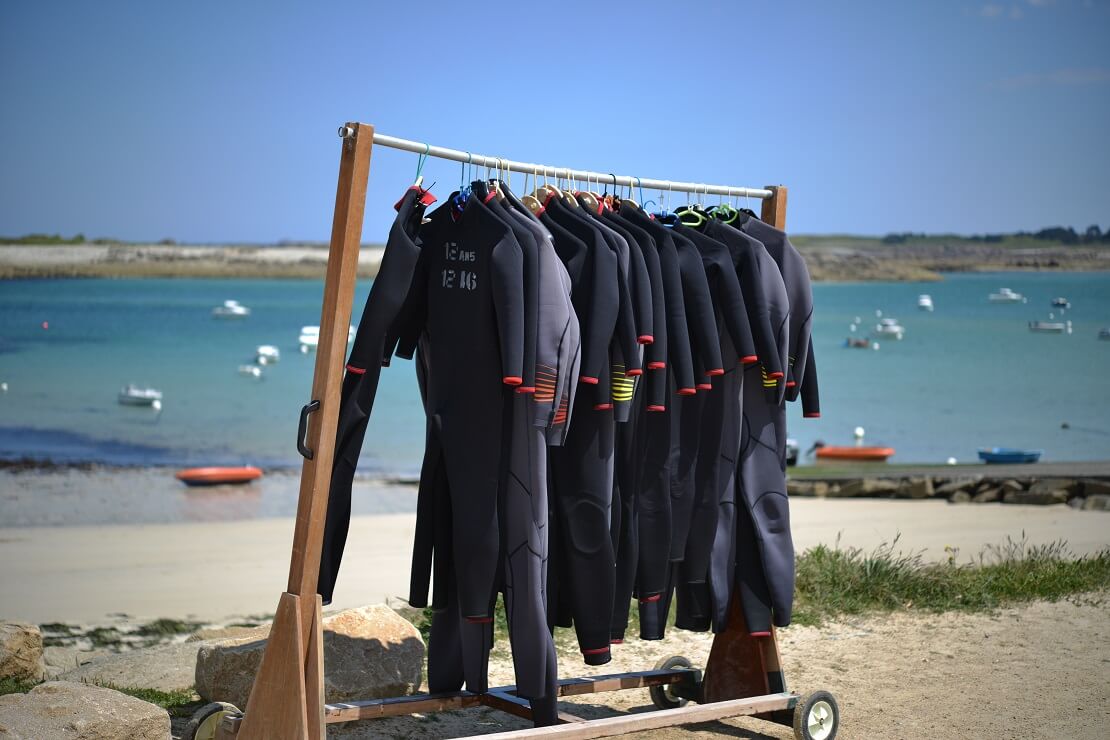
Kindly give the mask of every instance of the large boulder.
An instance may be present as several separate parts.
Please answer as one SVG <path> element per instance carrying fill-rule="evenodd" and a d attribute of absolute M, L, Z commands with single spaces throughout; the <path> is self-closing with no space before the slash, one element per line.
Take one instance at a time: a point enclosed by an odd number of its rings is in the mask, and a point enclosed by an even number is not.
<path fill-rule="evenodd" d="M 932 479 L 927 477 L 916 477 L 903 480 L 899 485 L 895 495 L 899 498 L 921 499 L 933 497 L 934 493 L 934 489 Z"/>
<path fill-rule="evenodd" d="M 52 680 L 58 678 L 61 674 L 71 671 L 109 654 L 108 651 L 103 650 L 83 651 L 76 648 L 59 646 L 46 646 L 44 650 L 45 674 L 47 678 Z"/>
<path fill-rule="evenodd" d="M 1010 492 L 1017 492 L 1024 491 L 1025 487 L 1022 483 L 1015 479 L 1007 479 L 1000 484 L 1003 494 Z"/>
<path fill-rule="evenodd" d="M 338 612 L 323 618 L 324 640 L 325 696 L 330 703 L 363 698 L 379 698 L 413 693 L 420 687 L 425 647 L 417 629 L 385 605 L 373 605 Z M 216 643 L 202 642 L 196 657 L 195 690 L 206 700 L 231 702 L 240 708 L 245 708 L 266 644 L 265 639 L 246 637 Z"/>
<path fill-rule="evenodd" d="M 193 687 L 195 664 L 198 644 L 183 642 L 138 649 L 117 653 L 105 653 L 59 674 L 59 678 L 63 680 L 99 684 L 108 684 L 121 687 L 139 687 L 166 691 L 185 690 Z"/>
<path fill-rule="evenodd" d="M 1087 479 L 1083 481 L 1083 494 L 1088 497 L 1095 495 L 1103 495 L 1110 496 L 1110 482 L 1096 479 Z"/>
<path fill-rule="evenodd" d="M 1070 495 L 1066 489 L 1060 489 L 1036 491 L 1032 490 L 1024 492 L 1010 492 L 1004 495 L 1002 503 L 1011 504 L 1040 505 L 1067 504 Z"/>
<path fill-rule="evenodd" d="M 1053 479 L 1044 479 L 1035 481 L 1029 488 L 1028 493 L 1040 495 L 1045 494 L 1053 495 L 1058 491 L 1063 491 L 1069 495 L 1080 492 L 1081 482 L 1074 479 L 1063 479 L 1055 478 Z"/>
<path fill-rule="evenodd" d="M 959 504 L 971 502 L 972 498 L 971 494 L 966 490 L 955 490 L 948 498 L 949 503 Z"/>
<path fill-rule="evenodd" d="M 812 496 L 823 497 L 828 495 L 829 491 L 829 484 L 825 481 L 792 480 L 787 480 L 787 492 L 789 496 Z"/>
<path fill-rule="evenodd" d="M 1110 511 L 1110 494 L 1092 494 L 1083 499 L 1082 510 L 1105 511 Z"/>
<path fill-rule="evenodd" d="M 995 487 L 988 487 L 981 490 L 972 497 L 971 501 L 974 503 L 991 503 L 1001 501 L 1003 494 L 1002 489 Z"/>
<path fill-rule="evenodd" d="M 831 497 L 845 498 L 856 497 L 873 497 L 894 495 L 898 491 L 899 485 L 894 481 L 883 479 L 870 479 L 865 479 L 848 481 L 841 484 L 838 490 L 830 490 L 827 495 Z"/>
<path fill-rule="evenodd" d="M 11 694 L 0 697 L 0 737 L 12 740 L 44 740 L 48 738 L 75 740 L 169 740 L 171 727 L 168 712 L 158 706 L 107 688 L 71 682 L 49 682 L 37 686 L 26 694 Z"/>
<path fill-rule="evenodd" d="M 34 625 L 20 622 L 7 622 L 0 624 L 0 679 L 33 680 L 41 680 L 45 672 L 42 635 L 38 627 Z"/>
<path fill-rule="evenodd" d="M 983 475 L 977 475 L 958 478 L 950 480 L 936 487 L 934 492 L 937 497 L 942 497 L 951 499 L 952 494 L 961 491 L 965 491 L 969 492 L 983 479 Z"/>

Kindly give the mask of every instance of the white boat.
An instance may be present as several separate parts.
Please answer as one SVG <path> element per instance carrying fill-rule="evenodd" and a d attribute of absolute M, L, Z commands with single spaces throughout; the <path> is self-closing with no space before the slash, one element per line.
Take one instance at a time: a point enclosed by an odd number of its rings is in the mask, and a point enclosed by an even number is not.
<path fill-rule="evenodd" d="M 904 327 L 898 324 L 897 319 L 891 318 L 883 318 L 875 327 L 875 333 L 884 336 L 893 338 L 897 340 L 901 340 L 905 331 Z"/>
<path fill-rule="evenodd" d="M 211 311 L 214 318 L 242 318 L 250 315 L 251 309 L 238 303 L 236 300 L 225 300 L 222 306 L 218 306 Z"/>
<path fill-rule="evenodd" d="M 1051 300 L 1051 305 L 1056 308 L 1067 309 L 1071 309 L 1070 301 L 1063 297 L 1058 297 Z"/>
<path fill-rule="evenodd" d="M 122 388 L 118 396 L 119 403 L 124 405 L 141 406 L 152 406 L 161 402 L 163 395 L 161 391 L 151 388 L 142 388 L 133 384 L 128 384 L 126 387 Z"/>
<path fill-rule="evenodd" d="M 918 308 L 921 310 L 931 312 L 934 310 L 934 305 L 931 296 L 927 294 L 921 294 L 918 298 Z"/>
<path fill-rule="evenodd" d="M 301 352 L 306 352 L 317 348 L 319 342 L 320 326 L 302 326 L 298 340 L 300 345 Z M 348 343 L 354 340 L 355 332 L 354 327 L 349 327 L 348 336 Z"/>
<path fill-rule="evenodd" d="M 1033 332 L 1048 333 L 1071 333 L 1072 330 L 1071 321 L 1062 322 L 1050 321 L 1030 321 L 1028 325 L 1029 330 Z"/>
<path fill-rule="evenodd" d="M 260 365 L 274 364 L 280 360 L 280 351 L 276 346 L 270 345 L 261 345 L 256 348 L 256 362 Z"/>
<path fill-rule="evenodd" d="M 257 365 L 239 365 L 238 370 L 239 374 L 256 378 L 260 378 L 262 375 L 262 368 Z"/>
<path fill-rule="evenodd" d="M 996 293 L 989 294 L 989 301 L 995 303 L 1017 303 L 1026 301 L 1025 297 L 1021 294 L 1014 291 L 1008 288 L 1002 288 Z"/>

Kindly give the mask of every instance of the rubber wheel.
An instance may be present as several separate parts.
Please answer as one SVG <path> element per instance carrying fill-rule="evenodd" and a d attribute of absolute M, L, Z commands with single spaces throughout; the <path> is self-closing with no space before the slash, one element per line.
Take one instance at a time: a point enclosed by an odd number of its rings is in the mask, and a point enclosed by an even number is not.
<path fill-rule="evenodd" d="M 181 740 L 214 740 L 217 729 L 224 716 L 241 714 L 240 710 L 232 704 L 223 702 L 212 702 L 202 707 L 195 712 L 184 730 Z"/>
<path fill-rule="evenodd" d="M 648 688 L 653 705 L 660 709 L 671 709 L 683 707 L 688 703 L 687 699 L 674 695 L 670 690 L 669 685 L 656 685 Z M 668 670 L 676 668 L 693 668 L 689 659 L 683 656 L 676 655 L 662 659 L 655 664 L 654 670 Z"/>
<path fill-rule="evenodd" d="M 793 727 L 796 740 L 834 740 L 837 734 L 839 723 L 839 709 L 835 698 L 831 693 L 822 690 L 814 692 L 800 699 L 794 710 Z"/>

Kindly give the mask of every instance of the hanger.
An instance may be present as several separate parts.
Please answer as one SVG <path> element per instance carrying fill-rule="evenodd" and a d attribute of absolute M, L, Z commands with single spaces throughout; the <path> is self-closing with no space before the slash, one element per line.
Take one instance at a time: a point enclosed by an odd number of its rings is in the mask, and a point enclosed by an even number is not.
<path fill-rule="evenodd" d="M 688 205 L 684 208 L 679 209 L 678 221 L 684 225 L 691 228 L 698 228 L 705 224 L 707 220 L 705 212 L 702 209 L 700 204 L 695 203 L 694 205 Z M 708 185 L 705 185 L 707 196 L 708 194 Z"/>
<path fill-rule="evenodd" d="M 542 214 L 545 209 L 541 201 L 535 196 L 539 191 L 538 187 L 531 194 L 527 194 L 520 199 L 528 209 L 537 217 Z M 538 168 L 534 168 L 533 177 L 533 184 L 538 186 L 538 172 Z M 525 183 L 524 190 L 527 191 L 527 173 L 525 173 Z M 545 179 L 546 177 L 546 168 L 545 170 Z"/>
<path fill-rule="evenodd" d="M 631 198 L 632 192 L 632 187 L 631 178 L 630 178 L 628 189 L 629 197 L 621 199 L 620 206 L 622 209 L 627 207 L 631 210 L 640 210 L 641 208 L 640 203 Z M 639 177 L 635 177 L 635 179 L 639 188 L 641 202 L 643 199 L 642 187 Z"/>
<path fill-rule="evenodd" d="M 568 167 L 566 171 L 567 184 L 567 188 L 564 189 L 562 194 L 564 203 L 572 208 L 579 208 L 580 206 L 572 191 L 573 184 L 571 175 L 571 171 Z"/>
<path fill-rule="evenodd" d="M 597 195 L 589 190 L 589 174 L 587 171 L 586 176 L 586 190 L 577 190 L 575 193 L 581 201 L 590 210 L 596 213 L 600 212 L 599 205 L 599 200 Z"/>
<path fill-rule="evenodd" d="M 467 152 L 467 163 L 460 162 L 460 183 L 458 192 L 451 197 L 451 205 L 455 210 L 456 214 L 461 213 L 467 202 L 471 193 L 471 187 L 466 184 L 468 172 L 471 166 L 472 160 L 471 152 Z"/>
<path fill-rule="evenodd" d="M 545 180 L 542 186 L 537 186 L 531 195 L 535 198 L 542 204 L 547 202 L 549 198 L 553 197 L 562 198 L 564 193 L 555 185 L 550 184 L 548 180 L 548 168 L 544 165 L 544 176 Z"/>
<path fill-rule="evenodd" d="M 723 197 L 720 202 L 709 211 L 711 215 L 724 223 L 729 224 L 733 223 L 741 213 L 729 203 L 724 202 Z M 731 189 L 729 189 L 729 197 L 731 197 Z"/>

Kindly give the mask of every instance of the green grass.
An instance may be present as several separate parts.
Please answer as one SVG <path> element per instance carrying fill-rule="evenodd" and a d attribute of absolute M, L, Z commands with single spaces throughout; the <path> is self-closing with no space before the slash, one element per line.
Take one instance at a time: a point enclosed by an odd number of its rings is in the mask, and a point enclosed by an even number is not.
<path fill-rule="evenodd" d="M 172 716 L 187 716 L 199 703 L 195 694 L 192 690 L 165 691 L 133 687 L 122 687 L 107 682 L 93 684 L 101 687 L 111 689 L 156 705 L 166 709 Z M 26 693 L 42 682 L 36 681 L 25 681 L 6 678 L 0 680 L 0 695 L 19 693 Z"/>
<path fill-rule="evenodd" d="M 39 683 L 38 681 L 29 681 L 12 678 L 0 678 L 0 696 L 9 694 L 20 693 L 26 693 Z"/>
<path fill-rule="evenodd" d="M 1008 539 L 1004 545 L 985 548 L 976 562 L 958 563 L 956 551 L 951 551 L 947 563 L 924 562 L 920 553 L 903 553 L 896 550 L 898 538 L 868 553 L 856 548 L 818 546 L 798 555 L 794 623 L 815 625 L 841 616 L 909 609 L 937 612 L 954 611 L 985 611 L 1040 599 L 1054 601 L 1073 595 L 1110 589 L 1110 547 L 1092 556 L 1076 558 L 1062 541 L 1042 546 L 1029 546 L 1023 536 L 1019 541 Z"/>

